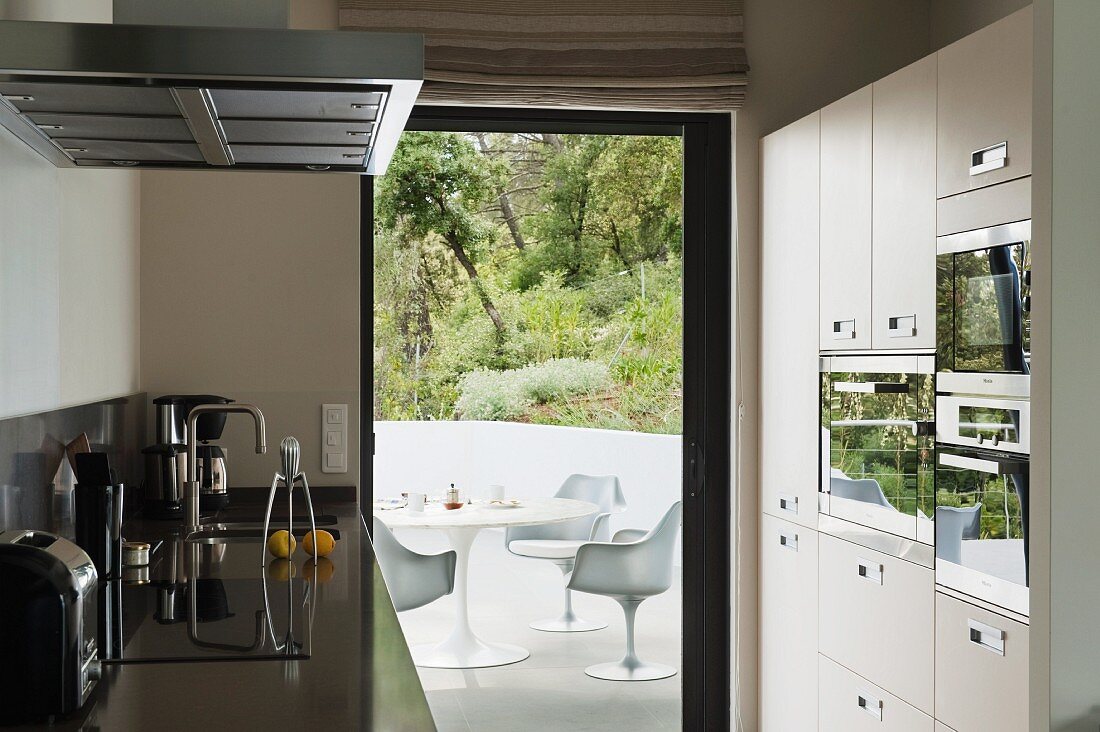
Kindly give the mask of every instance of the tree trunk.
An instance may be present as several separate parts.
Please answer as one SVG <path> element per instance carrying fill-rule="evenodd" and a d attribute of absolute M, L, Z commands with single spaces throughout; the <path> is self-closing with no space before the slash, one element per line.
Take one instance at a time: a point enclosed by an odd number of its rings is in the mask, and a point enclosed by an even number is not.
<path fill-rule="evenodd" d="M 501 190 L 498 197 L 498 201 L 502 216 L 508 228 L 517 249 L 524 250 L 526 245 L 519 227 L 517 217 L 511 204 L 510 196 L 506 190 Z M 484 133 L 473 133 L 480 152 L 485 155 L 490 155 L 489 147 Z"/>
<path fill-rule="evenodd" d="M 610 219 L 610 229 L 613 237 L 612 244 L 613 251 L 625 265 L 629 267 L 630 265 L 623 253 L 621 237 L 618 230 L 614 219 Z"/>
<path fill-rule="evenodd" d="M 583 237 L 585 222 L 585 217 L 588 200 L 589 186 L 586 175 L 585 181 L 581 186 L 578 198 L 578 213 L 574 223 L 573 240 L 573 261 L 570 268 L 570 273 L 573 277 L 578 275 L 583 261 Z"/>
<path fill-rule="evenodd" d="M 446 236 L 446 240 L 459 262 L 466 272 L 473 287 L 479 298 L 484 309 L 496 328 L 498 336 L 502 336 L 505 328 L 503 319 L 480 280 L 475 266 L 468 256 L 457 235 L 452 229 Z"/>

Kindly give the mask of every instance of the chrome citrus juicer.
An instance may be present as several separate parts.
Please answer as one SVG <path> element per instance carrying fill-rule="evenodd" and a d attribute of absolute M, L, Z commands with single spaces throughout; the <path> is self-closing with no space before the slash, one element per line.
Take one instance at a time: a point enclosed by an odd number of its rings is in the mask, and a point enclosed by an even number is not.
<path fill-rule="evenodd" d="M 264 518 L 263 543 L 261 550 L 261 561 L 266 622 L 269 637 L 276 651 L 293 657 L 304 648 L 303 643 L 295 641 L 293 634 L 294 602 L 293 583 L 287 582 L 287 631 L 281 642 L 276 633 L 268 595 L 266 555 L 271 516 L 279 484 L 285 485 L 288 493 L 287 542 L 289 548 L 293 535 L 293 486 L 300 480 L 312 534 L 316 542 L 316 523 L 306 475 L 299 468 L 301 451 L 299 443 L 294 437 L 288 436 L 283 439 L 280 445 L 282 472 L 276 472 L 271 485 Z M 307 639 L 311 629 L 315 606 L 312 596 L 317 580 L 317 568 L 314 562 L 313 582 L 308 584 L 302 602 L 309 605 L 306 629 Z M 286 561 L 293 561 L 289 555 Z"/>

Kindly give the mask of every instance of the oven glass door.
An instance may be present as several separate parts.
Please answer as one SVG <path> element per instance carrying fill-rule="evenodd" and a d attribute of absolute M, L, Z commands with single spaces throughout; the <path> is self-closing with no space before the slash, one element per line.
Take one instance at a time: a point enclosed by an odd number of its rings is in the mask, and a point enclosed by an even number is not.
<path fill-rule="evenodd" d="M 964 372 L 988 372 L 1029 373 L 1031 328 L 1030 323 L 1030 285 L 1031 251 L 1029 240 L 977 250 L 941 253 L 937 261 L 937 340 L 941 370 Z"/>
<path fill-rule="evenodd" d="M 933 540 L 934 488 L 934 437 L 933 433 L 934 389 L 932 373 L 897 372 L 839 371 L 834 369 L 822 374 L 822 409 L 823 427 L 827 432 L 827 464 L 823 465 L 823 511 L 834 516 L 911 539 L 931 544 Z M 832 359 L 834 367 L 844 368 L 844 358 Z"/>
<path fill-rule="evenodd" d="M 1028 573 L 1029 464 L 1026 457 L 995 452 L 939 445 L 936 488 L 935 542 L 937 582 L 1024 615 L 1028 614 Z"/>

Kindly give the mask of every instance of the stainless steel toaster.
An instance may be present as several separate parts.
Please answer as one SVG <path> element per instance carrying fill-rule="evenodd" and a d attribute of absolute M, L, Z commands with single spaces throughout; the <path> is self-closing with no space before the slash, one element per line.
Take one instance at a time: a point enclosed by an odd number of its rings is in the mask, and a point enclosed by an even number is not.
<path fill-rule="evenodd" d="M 74 712 L 84 705 L 99 679 L 100 669 L 97 648 L 97 600 L 98 578 L 92 559 L 75 543 L 51 533 L 29 530 L 10 530 L 0 533 L 0 672 L 0 722 L 30 721 Z"/>

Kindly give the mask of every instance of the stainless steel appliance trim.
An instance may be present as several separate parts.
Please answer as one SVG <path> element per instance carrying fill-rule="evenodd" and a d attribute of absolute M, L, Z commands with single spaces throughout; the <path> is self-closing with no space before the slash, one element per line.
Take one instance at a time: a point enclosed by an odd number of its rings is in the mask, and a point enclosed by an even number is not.
<path fill-rule="evenodd" d="M 1007 141 L 1002 141 L 996 144 L 971 152 L 971 165 L 969 169 L 969 175 L 974 176 L 997 169 L 1003 168 L 1008 164 Z"/>
<path fill-rule="evenodd" d="M 1006 460 L 992 456 L 984 458 L 977 458 L 945 452 L 938 452 L 938 461 L 940 465 L 978 471 L 998 476 L 1017 475 L 1024 473 L 1029 465 L 1025 462 L 1016 460 Z"/>
<path fill-rule="evenodd" d="M 905 539 L 917 540 L 917 523 L 916 516 L 900 512 L 892 507 L 887 507 L 863 501 L 837 496 L 830 493 L 830 515 L 896 535 Z"/>
<path fill-rule="evenodd" d="M 1005 631 L 983 623 L 972 618 L 968 618 L 969 640 L 984 649 L 1001 656 L 1005 656 Z"/>
<path fill-rule="evenodd" d="M 798 536 L 797 532 L 791 531 L 779 530 L 778 535 L 778 539 L 780 546 L 797 552 L 798 548 Z"/>
<path fill-rule="evenodd" d="M 878 393 L 905 394 L 909 393 L 910 388 L 908 383 L 891 382 L 832 382 L 832 388 L 834 391 L 854 393 Z"/>
<path fill-rule="evenodd" d="M 1000 399 L 978 396 L 963 396 L 941 395 L 936 397 L 937 427 L 937 442 L 967 447 L 986 449 L 1025 455 L 1030 455 L 1030 402 L 1026 400 Z M 983 437 L 974 438 L 960 435 L 959 409 L 964 406 L 975 406 L 994 409 L 1013 410 L 1019 411 L 1018 438 L 1015 443 L 1003 439 L 987 440 Z"/>
<path fill-rule="evenodd" d="M 935 357 L 930 355 L 850 355 L 830 354 L 820 356 L 819 369 L 825 373 L 876 373 L 935 374 Z"/>
<path fill-rule="evenodd" d="M 997 608 L 1010 611 L 1026 618 L 1029 614 L 1029 588 L 1004 579 L 945 560 L 937 558 L 935 562 L 936 580 L 937 584 L 953 589 L 964 595 L 963 599 L 977 598 Z"/>
<path fill-rule="evenodd" d="M 1031 239 L 1032 229 L 1031 219 L 1009 223 L 937 237 L 937 254 L 952 254 L 979 250 L 1021 242 Z"/>
<path fill-rule="evenodd" d="M 378 126 L 365 160 L 331 167 L 331 171 L 378 175 L 385 171 L 423 82 L 423 35 L 408 33 L 319 31 L 66 23 L 50 22 L 0 21 L 0 81 L 95 81 L 169 87 L 172 83 L 201 87 L 240 82 L 293 85 L 298 90 L 324 91 L 335 86 L 369 87 L 386 94 Z M 16 106 L 6 101 L 0 105 L 0 123 L 57 167 L 115 167 L 111 160 L 74 160 L 29 122 Z M 207 164 L 156 161 L 140 163 L 143 168 L 200 168 Z M 274 163 L 239 165 L 241 169 L 300 170 L 301 166 Z"/>
<path fill-rule="evenodd" d="M 952 598 L 1025 625 L 1030 625 L 1030 620 L 1028 616 L 991 603 L 979 597 L 967 594 L 957 589 L 941 583 L 937 580 L 936 593 Z"/>
<path fill-rule="evenodd" d="M 199 88 L 172 88 L 171 93 L 196 141 L 203 156 L 207 163 L 218 166 L 229 166 L 233 164 L 232 154 L 226 142 L 224 133 L 217 120 L 208 90 Z"/>
<path fill-rule="evenodd" d="M 1030 395 L 1030 375 L 1017 373 L 939 372 L 936 376 L 936 393 L 959 394 L 971 394 L 1029 399 Z"/>
<path fill-rule="evenodd" d="M 933 546 L 857 524 L 828 514 L 819 514 L 818 531 L 835 537 L 930 569 L 936 566 Z"/>
<path fill-rule="evenodd" d="M 372 83 L 382 80 L 421 80 L 423 73 L 423 35 L 414 33 L 318 31 L 17 21 L 0 21 L 0 73 L 14 74 L 164 78 L 191 78 L 207 76 L 248 80 L 279 80 Z"/>

